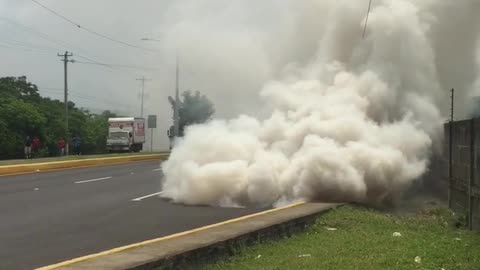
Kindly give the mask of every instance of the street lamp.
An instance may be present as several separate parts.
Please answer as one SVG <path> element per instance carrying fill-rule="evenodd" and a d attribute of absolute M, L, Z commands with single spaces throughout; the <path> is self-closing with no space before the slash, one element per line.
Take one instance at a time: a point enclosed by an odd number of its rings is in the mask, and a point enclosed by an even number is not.
<path fill-rule="evenodd" d="M 153 41 L 160 42 L 161 40 L 149 38 L 141 38 L 142 41 Z"/>
<path fill-rule="evenodd" d="M 173 122 L 174 126 L 173 133 L 169 132 L 169 136 L 173 137 L 174 139 L 179 136 L 179 106 L 179 66 L 178 55 L 177 53 L 176 62 L 176 81 L 175 94 L 175 98 L 173 106 L 174 112 Z M 140 39 L 143 41 L 146 41 L 161 42 L 161 40 L 150 38 L 145 37 Z"/>

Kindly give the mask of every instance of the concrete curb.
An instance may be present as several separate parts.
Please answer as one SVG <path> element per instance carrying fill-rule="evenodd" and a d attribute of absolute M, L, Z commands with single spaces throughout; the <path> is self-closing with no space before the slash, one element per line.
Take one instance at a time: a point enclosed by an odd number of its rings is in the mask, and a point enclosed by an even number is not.
<path fill-rule="evenodd" d="M 119 164 L 130 162 L 152 160 L 164 160 L 168 158 L 168 154 L 153 154 L 149 155 L 137 155 L 116 157 L 94 158 L 74 160 L 58 161 L 38 163 L 26 164 L 22 164 L 8 165 L 0 166 L 0 176 L 5 175 L 31 173 L 40 171 L 44 171 L 62 169 L 74 168 L 92 166 L 108 165 Z"/>
<path fill-rule="evenodd" d="M 38 270 L 84 270 L 88 269 L 107 270 L 138 270 L 191 269 L 198 269 L 200 265 L 212 262 L 224 257 L 234 255 L 236 250 L 240 247 L 248 246 L 267 239 L 274 239 L 287 237 L 295 232 L 303 230 L 313 223 L 319 215 L 337 206 L 339 204 L 313 203 L 299 203 L 289 206 L 270 210 L 211 225 L 185 232 L 122 247 L 78 258 L 37 269 Z"/>

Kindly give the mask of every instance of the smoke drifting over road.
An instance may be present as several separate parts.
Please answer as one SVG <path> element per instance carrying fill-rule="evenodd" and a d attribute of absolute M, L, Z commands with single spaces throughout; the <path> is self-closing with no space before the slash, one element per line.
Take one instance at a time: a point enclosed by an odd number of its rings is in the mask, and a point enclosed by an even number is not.
<path fill-rule="evenodd" d="M 164 174 L 163 195 L 180 203 L 218 205 L 222 206 L 277 205 L 298 200 L 331 200 L 378 203 L 395 198 L 426 172 L 435 145 L 441 142 L 443 114 L 448 112 L 448 90 L 452 87 L 463 87 L 464 92 L 475 84 L 478 68 L 476 60 L 480 22 L 476 15 L 480 10 L 478 1 L 410 0 L 375 0 L 370 14 L 366 36 L 361 39 L 368 1 L 314 1 L 320 13 L 316 22 L 322 30 L 318 37 L 318 50 L 314 59 L 302 67 L 291 65 L 285 68 L 284 77 L 266 83 L 261 93 L 266 105 L 274 108 L 271 117 L 261 120 L 243 115 L 231 120 L 216 120 L 204 125 L 191 126 L 163 166 Z M 463 93 L 460 100 L 469 96 Z"/>

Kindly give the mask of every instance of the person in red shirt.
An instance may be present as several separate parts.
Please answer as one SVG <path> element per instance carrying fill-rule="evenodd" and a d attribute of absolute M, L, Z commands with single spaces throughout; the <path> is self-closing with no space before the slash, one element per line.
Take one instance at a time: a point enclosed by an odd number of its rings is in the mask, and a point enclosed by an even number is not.
<path fill-rule="evenodd" d="M 34 154 L 35 155 L 37 154 L 39 149 L 40 149 L 40 139 L 36 136 L 35 136 L 32 141 L 32 151 Z"/>
<path fill-rule="evenodd" d="M 62 137 L 57 143 L 59 149 L 60 155 L 60 156 L 64 156 L 65 152 L 65 141 Z"/>

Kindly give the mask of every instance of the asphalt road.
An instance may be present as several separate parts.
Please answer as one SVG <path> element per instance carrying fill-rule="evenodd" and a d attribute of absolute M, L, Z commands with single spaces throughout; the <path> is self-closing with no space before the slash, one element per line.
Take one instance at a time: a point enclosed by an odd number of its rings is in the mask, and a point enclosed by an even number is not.
<path fill-rule="evenodd" d="M 0 269 L 30 269 L 113 248 L 175 233 L 260 211 L 262 209 L 235 209 L 204 207 L 191 207 L 172 204 L 159 198 L 155 193 L 160 192 L 160 179 L 162 174 L 158 160 L 118 165 L 65 170 L 12 176 L 0 176 Z"/>

